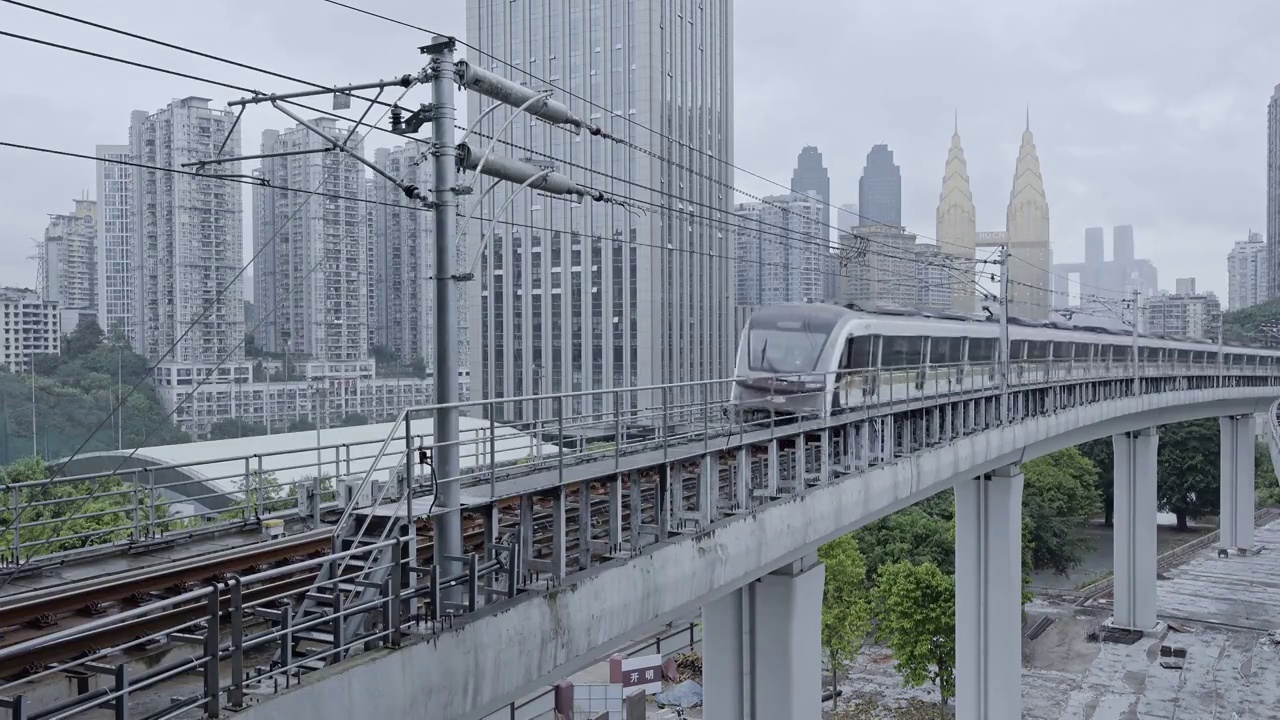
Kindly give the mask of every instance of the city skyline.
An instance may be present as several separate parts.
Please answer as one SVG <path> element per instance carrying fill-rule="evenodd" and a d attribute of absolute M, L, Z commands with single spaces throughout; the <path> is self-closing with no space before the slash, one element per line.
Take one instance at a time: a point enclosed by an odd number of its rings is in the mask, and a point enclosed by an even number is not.
<path fill-rule="evenodd" d="M 865 149 L 882 140 L 895 149 L 904 177 L 904 226 L 922 236 L 933 235 L 938 153 L 944 153 L 956 106 L 968 128 L 964 137 L 979 218 L 998 215 L 1007 186 L 1023 106 L 1030 102 L 1042 159 L 1053 170 L 1045 181 L 1054 200 L 1054 253 L 1063 262 L 1083 258 L 1082 228 L 1127 223 L 1162 252 L 1148 254 L 1170 277 L 1200 272 L 1204 285 L 1226 296 L 1226 268 L 1220 259 L 1243 230 L 1264 227 L 1265 168 L 1259 160 L 1265 136 L 1265 104 L 1277 81 L 1258 61 L 1261 47 L 1240 39 L 1261 17 L 1241 26 L 1239 9 L 1215 13 L 1191 6 L 1207 56 L 1227 56 L 1212 68 L 1158 46 L 1106 42 L 1106 38 L 1131 36 L 1146 22 L 1162 27 L 1169 22 L 1129 8 L 1111 15 L 1097 37 L 1098 52 L 1082 54 L 1065 33 L 1090 22 L 1101 6 L 1085 1 L 1065 9 L 1059 26 L 1036 42 L 1045 50 L 1020 55 L 1019 67 L 1008 66 L 1007 57 L 1024 43 L 993 29 L 1034 20 L 1014 3 L 959 3 L 933 18 L 909 17 L 894 9 L 876 10 L 877 21 L 911 26 L 927 41 L 919 58 L 862 81 L 869 96 L 894 97 L 895 88 L 935 83 L 937 59 L 958 65 L 949 86 L 926 106 L 917 99 L 860 106 L 855 114 L 807 78 L 788 83 L 765 60 L 740 51 L 734 75 L 760 77 L 750 88 L 740 82 L 735 104 L 735 145 L 752 149 L 737 164 L 786 186 L 800 144 L 821 147 L 836 201 L 853 201 Z M 373 50 L 398 47 L 389 58 L 395 66 L 417 67 L 421 34 L 331 7 L 309 14 L 229 0 L 227 11 L 210 17 L 210 28 L 237 38 L 226 47 L 199 47 L 276 70 L 322 79 L 384 74 L 388 59 Z M 194 93 L 214 97 L 216 106 L 240 94 L 11 41 L 0 49 L 15 64 L 34 62 L 70 75 L 99 71 L 108 80 L 72 96 L 46 96 L 40 124 L 16 116 L 0 121 L 0 134 L 9 139 L 93 154 L 92 145 L 120 143 L 108 118 Z M 92 162 L 43 158 L 8 149 L 0 152 L 24 182 L 0 191 L 0 245 L 20 259 L 28 255 L 29 238 L 41 236 L 45 212 L 61 212 L 60 202 L 95 185 Z M 292 85 L 262 75 L 131 44 L 117 49 L 118 54 L 265 90 L 292 90 Z M 136 0 L 129 11 L 105 18 L 96 4 L 68 0 L 65 10 L 164 39 L 181 32 L 159 3 Z M 5 8 L 0 15 L 11 29 L 105 51 L 101 32 L 54 23 L 17 8 Z M 736 2 L 735 43 L 740 50 L 772 34 L 778 25 L 763 3 Z M 823 48 L 814 60 L 834 67 L 880 51 L 883 41 Z M 778 136 L 778 114 L 759 111 L 768 103 L 771 107 L 812 107 L 788 131 L 788 143 L 760 142 Z M 430 25 L 465 36 L 465 10 L 462 2 L 445 2 Z M 367 50 L 342 63 L 307 50 L 326 36 Z M 262 129 L 287 123 L 269 108 L 254 108 L 244 115 L 244 138 L 258 138 Z M 1068 51 L 1081 78 L 1053 92 L 1041 87 L 1045 78 L 1071 78 L 1051 60 L 1053 47 Z M 1109 68 L 1131 56 L 1168 71 L 1116 79 Z M 1168 169 L 1190 159 L 1205 169 L 1181 184 L 1167 185 Z M 20 260 L 0 270 L 0 283 L 21 285 L 34 264 Z M 762 197 L 785 190 L 736 172 L 735 185 Z M 44 95 L 38 84 L 20 76 L 8 90 L 7 99 Z M 834 25 L 853 9 L 814 4 L 809 14 Z M 397 17 L 413 10 L 406 2 L 371 2 L 370 9 Z M 992 53 L 971 53 L 973 38 L 991 34 Z M 369 148 L 394 144 L 376 132 Z M 262 20 L 253 28 L 242 27 L 247 12 Z M 1215 193 L 1213 203 L 1191 198 L 1200 191 Z M 966 57 L 956 58 L 959 37 L 965 37 Z M 283 22 L 299 31 L 274 37 Z M 1262 7 L 1255 11 L 1280 17 L 1280 8 Z M 788 16 L 782 26 L 811 25 Z M 67 147 L 68 138 L 84 138 L 81 147 Z M 841 118 L 832 123 L 822 109 Z"/>

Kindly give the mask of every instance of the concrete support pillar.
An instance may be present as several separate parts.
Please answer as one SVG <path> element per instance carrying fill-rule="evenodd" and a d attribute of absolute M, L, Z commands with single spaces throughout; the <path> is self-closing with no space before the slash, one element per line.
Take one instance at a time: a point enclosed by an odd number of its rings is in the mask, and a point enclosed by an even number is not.
<path fill-rule="evenodd" d="M 750 685 L 751 669 L 749 624 L 743 621 L 749 615 L 745 607 L 749 599 L 751 586 L 734 591 L 704 607 L 702 615 L 703 685 L 703 713 L 706 720 L 744 720 L 747 716 L 745 712 L 746 692 Z"/>
<path fill-rule="evenodd" d="M 1114 462 L 1114 603 L 1112 624 L 1117 627 L 1147 631 L 1156 628 L 1156 565 L 1157 463 L 1158 435 L 1154 427 L 1113 436 Z"/>
<path fill-rule="evenodd" d="M 959 483 L 955 489 L 956 517 L 956 704 L 958 720 L 1018 720 L 1021 716 L 1021 507 L 1024 476 L 1017 465 L 1002 467 L 986 476 Z"/>
<path fill-rule="evenodd" d="M 707 720 L 771 720 L 775 718 L 821 718 L 821 608 L 825 571 L 815 555 L 787 566 L 703 608 L 703 666 L 704 686 L 703 717 Z"/>
<path fill-rule="evenodd" d="M 821 613 L 825 568 L 812 556 L 766 576 L 753 585 L 752 634 L 754 697 L 754 720 L 821 718 Z"/>
<path fill-rule="evenodd" d="M 1247 552 L 1254 547 L 1256 422 L 1253 415 L 1220 417 L 1220 536 L 1219 547 Z"/>

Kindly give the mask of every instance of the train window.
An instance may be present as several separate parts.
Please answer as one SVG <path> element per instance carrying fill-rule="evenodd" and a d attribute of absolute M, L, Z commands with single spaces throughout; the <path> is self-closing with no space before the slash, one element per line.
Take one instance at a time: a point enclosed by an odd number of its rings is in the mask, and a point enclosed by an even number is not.
<path fill-rule="evenodd" d="M 1247 356 L 1240 354 L 1232 354 L 1232 365 L 1244 365 Z"/>
<path fill-rule="evenodd" d="M 1179 349 L 1175 352 L 1177 353 L 1176 359 L 1178 363 L 1185 364 L 1190 362 L 1191 351 L 1183 349 Z"/>
<path fill-rule="evenodd" d="M 1159 348 L 1146 347 L 1142 347 L 1140 356 L 1143 362 L 1154 362 L 1159 360 Z"/>
<path fill-rule="evenodd" d="M 933 337 L 930 341 L 929 363 L 933 365 L 954 364 L 962 362 L 963 358 L 963 338 L 955 337 Z"/>
<path fill-rule="evenodd" d="M 1071 359 L 1073 343 L 1058 341 L 1051 342 L 1051 351 L 1053 359 Z"/>
<path fill-rule="evenodd" d="M 872 351 L 878 336 L 866 335 L 853 336 L 847 341 L 845 361 L 842 366 L 847 369 L 864 369 L 872 367 Z"/>
<path fill-rule="evenodd" d="M 1090 359 L 1092 346 L 1085 343 L 1074 343 L 1074 358 L 1077 360 L 1086 361 Z"/>
<path fill-rule="evenodd" d="M 1132 348 L 1127 345 L 1122 346 L 1118 345 L 1112 345 L 1113 359 L 1123 362 L 1130 362 L 1132 359 Z"/>
<path fill-rule="evenodd" d="M 1028 341 L 1027 346 L 1027 352 L 1026 359 L 1031 360 L 1043 360 L 1048 358 L 1050 348 L 1048 341 Z"/>
<path fill-rule="evenodd" d="M 969 342 L 968 358 L 970 363 L 990 363 L 994 361 L 996 355 L 997 341 L 993 338 L 971 338 Z"/>
<path fill-rule="evenodd" d="M 887 336 L 883 338 L 882 367 L 902 367 L 917 366 L 923 364 L 923 356 L 924 338 L 920 336 Z"/>
<path fill-rule="evenodd" d="M 1010 342 L 1010 360 L 1021 360 L 1026 357 L 1027 341 L 1023 340 L 1014 340 Z"/>

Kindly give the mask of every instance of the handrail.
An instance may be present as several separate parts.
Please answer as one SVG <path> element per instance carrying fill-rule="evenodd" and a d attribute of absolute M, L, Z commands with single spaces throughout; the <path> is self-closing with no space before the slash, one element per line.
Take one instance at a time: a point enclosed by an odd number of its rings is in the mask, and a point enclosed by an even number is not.
<path fill-rule="evenodd" d="M 1268 414 L 1268 423 L 1267 444 L 1274 472 L 1277 478 L 1277 482 L 1280 483 L 1280 399 L 1271 405 Z"/>

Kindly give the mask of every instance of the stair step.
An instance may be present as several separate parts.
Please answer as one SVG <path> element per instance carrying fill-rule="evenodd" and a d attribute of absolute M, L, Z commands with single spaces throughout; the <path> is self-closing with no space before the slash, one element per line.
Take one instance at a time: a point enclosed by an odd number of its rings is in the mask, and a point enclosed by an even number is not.
<path fill-rule="evenodd" d="M 324 661 L 317 659 L 309 659 L 295 665 L 300 674 L 322 670 L 327 666 Z"/>
<path fill-rule="evenodd" d="M 332 645 L 333 637 L 332 633 L 316 629 L 310 629 L 296 632 L 292 635 L 295 640 L 300 640 Z"/>

